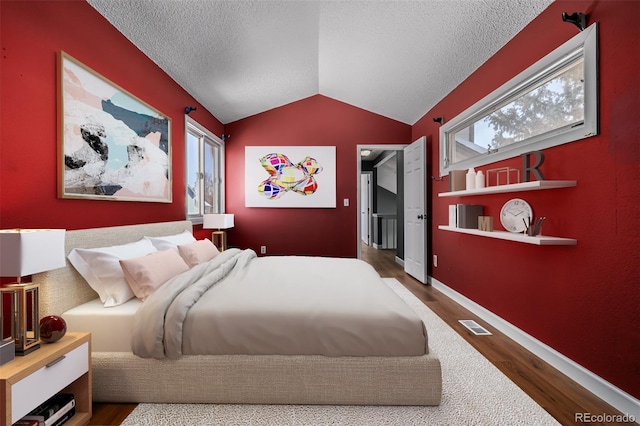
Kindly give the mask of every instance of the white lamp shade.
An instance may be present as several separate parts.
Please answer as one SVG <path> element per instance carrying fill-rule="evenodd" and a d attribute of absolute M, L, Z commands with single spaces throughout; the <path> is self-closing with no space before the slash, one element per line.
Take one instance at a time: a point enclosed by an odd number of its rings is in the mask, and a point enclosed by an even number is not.
<path fill-rule="evenodd" d="M 203 218 L 203 229 L 228 229 L 234 227 L 234 214 L 205 214 Z"/>
<path fill-rule="evenodd" d="M 64 267 L 65 263 L 65 229 L 9 229 L 0 231 L 0 277 L 20 277 Z"/>

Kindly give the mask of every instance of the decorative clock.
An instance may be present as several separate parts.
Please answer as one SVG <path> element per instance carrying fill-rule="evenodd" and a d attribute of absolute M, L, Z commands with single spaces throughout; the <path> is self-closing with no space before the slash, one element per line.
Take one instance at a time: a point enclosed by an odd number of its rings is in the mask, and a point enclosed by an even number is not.
<path fill-rule="evenodd" d="M 503 227 L 508 231 L 516 233 L 524 232 L 530 224 L 533 219 L 533 211 L 530 205 L 525 201 L 517 197 L 506 202 L 503 206 L 500 213 L 500 220 Z"/>

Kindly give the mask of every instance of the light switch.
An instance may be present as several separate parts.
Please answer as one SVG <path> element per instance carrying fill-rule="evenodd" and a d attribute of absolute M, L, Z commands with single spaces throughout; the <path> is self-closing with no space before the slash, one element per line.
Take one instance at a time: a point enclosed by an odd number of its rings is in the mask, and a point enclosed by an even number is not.
<path fill-rule="evenodd" d="M 343 201 L 343 205 L 345 206 L 349 206 L 349 199 L 347 198 L 346 197 Z"/>

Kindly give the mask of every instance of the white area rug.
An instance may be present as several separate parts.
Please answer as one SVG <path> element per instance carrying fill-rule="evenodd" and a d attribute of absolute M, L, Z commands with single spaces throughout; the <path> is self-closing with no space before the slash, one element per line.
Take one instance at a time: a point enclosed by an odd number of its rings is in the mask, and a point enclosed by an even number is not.
<path fill-rule="evenodd" d="M 437 354 L 442 364 L 443 384 L 442 405 L 434 407 L 360 406 L 267 405 L 215 404 L 140 404 L 121 425 L 130 426 L 199 425 L 306 425 L 396 425 L 400 426 L 419 425 L 558 425 L 557 421 L 520 389 L 395 279 L 384 280 L 422 318 L 427 327 L 430 349 Z"/>

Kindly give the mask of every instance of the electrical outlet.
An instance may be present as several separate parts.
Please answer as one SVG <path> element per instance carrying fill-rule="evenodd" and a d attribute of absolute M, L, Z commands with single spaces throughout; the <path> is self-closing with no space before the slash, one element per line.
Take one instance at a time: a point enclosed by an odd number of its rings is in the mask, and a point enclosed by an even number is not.
<path fill-rule="evenodd" d="M 267 251 L 267 247 L 265 246 L 261 246 L 260 249 L 260 253 L 262 254 L 266 254 Z"/>
<path fill-rule="evenodd" d="M 436 267 L 438 266 L 438 256 L 434 254 L 433 257 L 433 266 Z"/>

